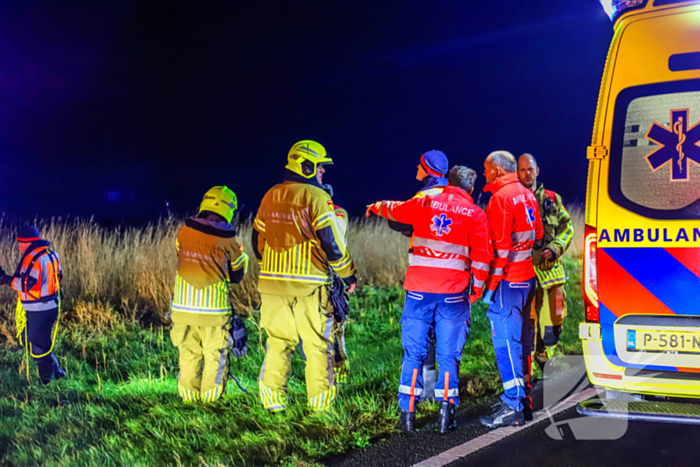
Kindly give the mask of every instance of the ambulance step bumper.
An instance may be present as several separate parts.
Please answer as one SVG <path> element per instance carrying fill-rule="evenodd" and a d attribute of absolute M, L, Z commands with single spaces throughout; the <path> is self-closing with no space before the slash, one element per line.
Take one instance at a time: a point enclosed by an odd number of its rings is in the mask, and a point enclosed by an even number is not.
<path fill-rule="evenodd" d="M 647 421 L 694 425 L 700 425 L 700 403 L 694 403 L 667 401 L 629 401 L 613 399 L 591 399 L 580 403 L 577 407 L 577 411 L 580 415 L 643 421 Z"/>

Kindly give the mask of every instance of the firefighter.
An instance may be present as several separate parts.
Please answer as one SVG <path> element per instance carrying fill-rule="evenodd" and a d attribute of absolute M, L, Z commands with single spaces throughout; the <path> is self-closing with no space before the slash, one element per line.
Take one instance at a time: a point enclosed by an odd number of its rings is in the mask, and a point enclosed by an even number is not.
<path fill-rule="evenodd" d="M 332 273 L 332 284 L 329 289 L 331 299 L 328 304 L 329 306 L 328 312 L 333 314 L 334 318 L 333 332 L 334 340 L 334 369 L 337 384 L 349 382 L 350 376 L 350 365 L 345 343 L 345 327 L 349 310 L 349 295 L 342 279 L 337 274 Z M 348 234 L 349 220 L 347 211 L 334 203 L 334 209 L 338 222 L 339 227 L 347 243 Z M 324 184 L 323 188 L 333 200 L 334 191 L 330 184 Z M 305 361 L 305 356 L 303 352 L 303 342 L 301 339 L 297 347 Z"/>
<path fill-rule="evenodd" d="M 442 151 L 436 150 L 432 150 L 423 154 L 417 167 L 416 180 L 422 182 L 424 186 L 416 193 L 415 198 L 421 198 L 427 196 L 435 196 L 441 193 L 448 183 L 446 176 L 449 166 L 448 158 Z M 434 330 L 431 330 L 431 344 L 424 362 L 422 371 L 424 388 L 427 394 L 432 394 L 436 383 L 436 369 L 435 342 Z M 409 224 L 403 224 L 392 220 L 388 220 L 389 227 L 412 239 L 413 233 L 413 226 Z M 412 252 L 412 240 L 409 249 L 409 263 Z"/>
<path fill-rule="evenodd" d="M 237 198 L 233 191 L 225 186 L 216 186 L 207 191 L 200 205 L 198 214 L 187 219 L 177 235 L 176 246 L 178 262 L 171 307 L 172 328 L 170 333 L 173 344 L 179 350 L 179 361 L 178 392 L 183 402 L 213 402 L 220 398 L 225 391 L 228 362 L 228 350 L 233 347 L 235 356 L 243 356 L 247 348 L 245 343 L 247 336 L 243 322 L 235 313 L 229 301 L 229 284 L 241 282 L 247 269 L 248 259 L 236 237 L 236 231 L 232 223 L 237 206 Z"/>
<path fill-rule="evenodd" d="M 335 320 L 331 310 L 329 289 L 333 274 L 337 274 L 352 293 L 356 286 L 355 268 L 346 246 L 345 238 L 338 221 L 331 198 L 321 184 L 325 165 L 333 163 L 323 146 L 315 141 L 305 140 L 295 144 L 289 152 L 284 181 L 270 189 L 264 197 L 254 221 L 252 239 L 254 252 L 260 264 L 259 289 L 261 296 L 261 326 L 267 333 L 266 354 L 259 378 L 259 391 L 264 408 L 271 411 L 282 411 L 288 406 L 287 383 L 291 369 L 291 356 L 301 339 L 306 361 L 305 365 L 308 405 L 314 411 L 322 411 L 332 407 L 337 391 L 334 371 L 333 330 Z"/>
<path fill-rule="evenodd" d="M 530 306 L 535 293 L 535 275 L 532 263 L 532 252 L 536 242 L 542 239 L 542 226 L 537 201 L 533 193 L 525 188 L 517 178 L 515 157 L 505 151 L 496 151 L 488 156 L 485 162 L 486 185 L 484 191 L 493 193 L 485 212 L 489 221 L 494 257 L 483 300 L 489 307 L 487 315 L 490 321 L 495 354 L 504 389 L 504 393 L 492 414 L 480 417 L 482 424 L 491 427 L 510 425 L 519 425 L 531 417 L 530 386 L 529 381 L 531 344 L 526 337 L 530 335 Z"/>
<path fill-rule="evenodd" d="M 402 319 L 402 343 L 404 351 L 398 394 L 398 399 L 401 410 L 399 428 L 407 432 L 413 431 L 415 416 L 415 403 L 423 399 L 434 398 L 440 402 L 439 430 L 442 434 L 456 426 L 454 415 L 455 407 L 459 405 L 459 364 L 471 321 L 471 304 L 480 297 L 492 257 L 488 223 L 484 212 L 474 204 L 471 195 L 477 174 L 467 167 L 455 166 L 449 172 L 449 184 L 439 195 L 413 199 L 404 202 L 380 201 L 368 207 L 367 216 L 371 213 L 413 226 L 413 250 L 404 285 L 407 292 Z M 430 345 L 430 331 L 434 327 L 436 338 L 436 350 L 439 375 L 433 394 L 425 394 L 421 369 Z"/>
<path fill-rule="evenodd" d="M 542 368 L 552 356 L 560 336 L 564 319 L 567 313 L 566 297 L 564 289 L 566 277 L 561 258 L 570 245 L 574 232 L 571 218 L 563 205 L 561 197 L 553 191 L 547 190 L 537 180 L 540 170 L 536 160 L 532 155 L 527 153 L 520 156 L 518 163 L 518 176 L 521 183 L 535 194 L 539 207 L 543 226 L 544 240 L 542 251 L 533 251 L 533 263 L 537 279 L 537 286 L 531 312 L 533 340 L 535 344 L 534 359 Z"/>
<path fill-rule="evenodd" d="M 17 336 L 36 362 L 41 384 L 47 384 L 52 380 L 63 378 L 65 374 L 53 352 L 60 316 L 62 296 L 61 290 L 62 272 L 58 253 L 53 250 L 51 243 L 41 238 L 38 229 L 32 226 L 19 228 L 17 236 L 21 258 L 14 275 L 8 275 L 0 267 L 0 283 L 9 286 L 18 293 L 18 301 L 16 315 Z"/>

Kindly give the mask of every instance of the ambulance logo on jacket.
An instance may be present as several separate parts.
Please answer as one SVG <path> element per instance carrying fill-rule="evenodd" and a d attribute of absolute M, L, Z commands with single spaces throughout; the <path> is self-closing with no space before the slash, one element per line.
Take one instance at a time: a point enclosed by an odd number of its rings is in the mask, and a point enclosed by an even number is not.
<path fill-rule="evenodd" d="M 525 208 L 527 217 L 527 223 L 531 225 L 534 224 L 535 220 L 535 212 L 533 208 L 529 205 L 525 204 Z"/>
<path fill-rule="evenodd" d="M 442 214 L 433 216 L 432 221 L 433 223 L 430 228 L 435 234 L 436 236 L 440 237 L 444 234 L 448 234 L 451 230 L 450 226 L 453 222 L 451 219 L 446 217 L 446 214 Z"/>
<path fill-rule="evenodd" d="M 646 138 L 661 146 L 645 158 L 654 172 L 671 162 L 671 173 L 670 178 L 671 182 L 688 180 L 688 160 L 700 165 L 700 125 L 697 124 L 688 129 L 689 113 L 688 109 L 671 110 L 671 129 L 654 122 L 647 133 Z"/>

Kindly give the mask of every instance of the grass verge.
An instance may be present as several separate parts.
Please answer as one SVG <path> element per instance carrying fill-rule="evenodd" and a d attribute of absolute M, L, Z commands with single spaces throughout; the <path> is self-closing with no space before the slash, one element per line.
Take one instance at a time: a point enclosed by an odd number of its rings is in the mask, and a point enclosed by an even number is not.
<path fill-rule="evenodd" d="M 69 377 L 45 387 L 38 385 L 33 362 L 29 364 L 32 377 L 27 382 L 25 354 L 22 348 L 0 348 L 0 466 L 112 466 L 197 465 L 201 466 L 260 465 L 310 466 L 326 455 L 364 447 L 393 433 L 398 414 L 396 395 L 401 360 L 400 325 L 404 291 L 398 287 L 374 288 L 367 286 L 353 296 L 347 343 L 351 359 L 352 383 L 342 386 L 335 409 L 316 416 L 307 411 L 302 361 L 295 355 L 290 385 L 291 407 L 285 415 L 266 414 L 257 400 L 256 379 L 264 353 L 256 315 L 248 320 L 250 356 L 232 362 L 232 371 L 250 392 L 246 394 L 230 383 L 222 401 L 209 405 L 182 405 L 176 394 L 177 356 L 166 330 L 114 323 L 102 324 L 110 329 L 95 334 L 93 326 L 77 323 L 61 331 L 56 352 Z M 472 329 L 464 351 L 460 377 L 464 404 L 473 404 L 500 391 L 500 382 L 491 345 L 485 307 L 480 302 L 473 311 Z M 580 353 L 577 327 L 583 316 L 578 260 L 565 263 L 570 277 L 567 287 L 569 311 L 559 352 Z M 425 403 L 419 407 L 419 417 L 434 416 L 438 405 Z"/>

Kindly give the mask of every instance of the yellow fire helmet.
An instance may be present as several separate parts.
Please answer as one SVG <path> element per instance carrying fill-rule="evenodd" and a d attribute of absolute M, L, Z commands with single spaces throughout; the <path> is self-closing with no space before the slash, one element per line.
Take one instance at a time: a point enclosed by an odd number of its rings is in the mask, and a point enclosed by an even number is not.
<path fill-rule="evenodd" d="M 208 211 L 216 213 L 222 216 L 230 223 L 237 208 L 237 198 L 234 192 L 225 186 L 215 186 L 206 192 L 200 205 L 199 212 Z"/>
<path fill-rule="evenodd" d="M 288 161 L 286 168 L 295 173 L 305 178 L 311 178 L 315 176 L 318 164 L 333 164 L 332 159 L 328 157 L 325 148 L 317 142 L 310 140 L 303 140 L 293 145 L 288 155 Z"/>

